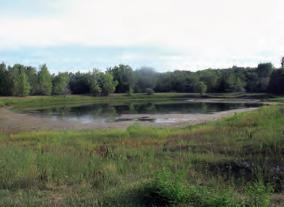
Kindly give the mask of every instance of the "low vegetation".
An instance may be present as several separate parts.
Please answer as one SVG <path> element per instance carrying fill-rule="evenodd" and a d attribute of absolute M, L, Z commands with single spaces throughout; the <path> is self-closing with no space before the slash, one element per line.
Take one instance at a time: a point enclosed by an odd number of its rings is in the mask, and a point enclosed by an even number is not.
<path fill-rule="evenodd" d="M 13 109 L 43 108 L 56 106 L 73 105 L 93 104 L 98 103 L 114 103 L 141 102 L 143 101 L 148 102 L 152 102 L 156 101 L 161 102 L 165 102 L 173 100 L 179 100 L 198 98 L 206 98 L 231 99 L 259 99 L 265 101 L 281 101 L 281 98 L 277 98 L 271 94 L 259 93 L 213 93 L 201 95 L 197 93 L 152 93 L 154 91 L 149 91 L 150 93 L 142 93 L 120 94 L 112 94 L 106 97 L 95 97 L 84 95 L 77 95 L 55 96 L 40 96 L 18 97 L 0 97 L 0 106 L 13 107 Z"/>
<path fill-rule="evenodd" d="M 96 97 L 80 95 L 53 96 L 41 96 L 19 97 L 0 97 L 0 106 L 13 107 L 13 109 L 20 109 L 39 108 L 52 107 L 58 105 L 60 106 L 69 105 L 67 106 L 74 105 L 92 104 L 99 103 L 120 103 L 148 101 L 161 101 L 165 102 L 173 100 L 177 100 L 179 99 L 183 100 L 186 98 L 196 98 L 201 97 L 197 94 L 178 93 L 156 93 L 151 95 L 147 95 L 143 93 L 134 93 L 130 95 L 122 94 L 113 94 L 107 97 Z M 219 96 L 213 96 L 215 97 L 226 98 L 228 94 L 219 94 Z M 251 94 L 249 96 L 258 98 L 258 94 Z M 266 94 L 261 95 L 262 98 L 266 97 Z M 230 98 L 230 96 L 227 97 Z"/>
<path fill-rule="evenodd" d="M 256 207 L 283 206 L 284 168 L 283 150 L 284 141 L 283 137 L 284 109 L 282 105 L 263 107 L 256 111 L 238 114 L 223 120 L 202 125 L 180 128 L 153 128 L 134 125 L 126 129 L 116 129 L 73 131 L 40 131 L 0 134 L 0 168 L 5 170 L 0 170 L 0 206 L 152 206 L 235 207 Z M 33 106 L 31 99 L 36 99 L 45 101 L 43 97 L 23 98 L 20 105 L 17 98 L 5 99 L 0 99 L 4 105 Z M 64 97 L 51 97 L 60 103 Z M 138 99 L 145 95 L 133 95 Z M 121 101 L 128 96 L 120 96 Z M 91 97 L 85 97 L 87 102 Z M 78 99 L 83 100 L 79 95 Z M 155 94 L 153 98 L 159 96 Z"/>

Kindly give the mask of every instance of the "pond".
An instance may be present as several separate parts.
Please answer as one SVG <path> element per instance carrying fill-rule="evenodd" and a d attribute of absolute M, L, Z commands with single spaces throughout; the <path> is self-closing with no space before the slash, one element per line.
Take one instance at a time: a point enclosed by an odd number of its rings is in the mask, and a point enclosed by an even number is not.
<path fill-rule="evenodd" d="M 57 120 L 61 120 L 84 123 L 95 123 L 93 122 L 102 123 L 112 122 L 135 121 L 144 121 L 151 122 L 164 121 L 160 119 L 151 118 L 151 115 L 180 114 L 207 114 L 229 110 L 260 106 L 260 103 L 248 102 L 249 103 L 239 102 L 231 102 L 227 103 L 221 102 L 193 102 L 190 100 L 175 100 L 177 101 L 155 102 L 146 102 L 114 103 L 108 103 L 74 106 L 63 106 L 44 109 L 38 109 L 27 112 L 36 116 L 47 117 Z"/>

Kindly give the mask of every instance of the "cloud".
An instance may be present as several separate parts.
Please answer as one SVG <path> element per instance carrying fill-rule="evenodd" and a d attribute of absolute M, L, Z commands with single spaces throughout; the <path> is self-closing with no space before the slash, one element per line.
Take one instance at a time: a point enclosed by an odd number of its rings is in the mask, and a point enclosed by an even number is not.
<path fill-rule="evenodd" d="M 125 50 L 120 50 L 121 60 L 132 62 L 145 60 L 145 65 L 158 61 L 160 66 L 166 68 L 178 68 L 182 69 L 212 67 L 224 67 L 234 64 L 255 64 L 259 61 L 271 61 L 277 64 L 284 51 L 281 47 L 284 43 L 284 30 L 282 26 L 284 22 L 284 14 L 281 9 L 284 5 L 283 1 L 279 0 L 201 0 L 197 1 L 193 0 L 119 0 L 55 0 L 45 1 L 25 0 L 17 0 L 7 6 L 0 1 L 0 10 L 6 9 L 0 16 L 0 50 L 13 49 L 17 48 L 22 50 L 27 47 L 41 48 L 37 51 L 51 50 L 51 48 L 66 47 L 70 45 L 78 45 L 78 51 L 81 47 L 130 48 L 126 54 Z M 144 53 L 131 54 L 133 47 L 146 47 L 159 48 L 159 55 L 152 56 Z M 179 52 L 170 56 L 163 53 L 163 48 L 167 51 Z M 85 58 L 79 54 L 79 59 L 90 62 Z M 26 5 L 23 9 L 19 11 L 19 5 Z M 109 59 L 114 58 L 110 53 Z M 57 56 L 58 49 L 53 56 Z"/>
<path fill-rule="evenodd" d="M 0 62 L 4 61 L 8 64 L 19 63 L 36 66 L 46 63 L 50 66 L 52 72 L 62 71 L 63 72 L 67 70 L 70 71 L 75 71 L 79 70 L 88 71 L 93 68 L 105 69 L 112 66 L 123 63 L 128 64 L 136 68 L 146 65 L 152 66 L 161 70 L 170 70 L 163 63 L 167 59 L 171 59 L 172 57 L 181 55 L 180 53 L 172 50 L 165 50 L 164 48 L 140 46 L 136 47 L 119 47 L 93 46 L 69 45 L 67 46 L 41 47 L 26 47 L 0 51 Z"/>

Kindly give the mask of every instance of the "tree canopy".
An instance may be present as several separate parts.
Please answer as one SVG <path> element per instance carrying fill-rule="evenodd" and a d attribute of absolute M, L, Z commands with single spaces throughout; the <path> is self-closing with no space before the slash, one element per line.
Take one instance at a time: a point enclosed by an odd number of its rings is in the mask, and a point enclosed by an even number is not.
<path fill-rule="evenodd" d="M 17 64 L 8 67 L 4 62 L 0 66 L 0 95 L 5 96 L 13 95 L 15 96 L 38 95 L 52 95 L 81 94 L 91 94 L 95 96 L 107 96 L 112 93 L 126 93 L 130 94 L 133 92 L 147 93 L 151 90 L 153 92 L 175 92 L 198 93 L 203 94 L 207 92 L 267 92 L 279 94 L 284 94 L 284 72 L 283 68 L 276 69 L 271 63 L 261 63 L 255 68 L 247 68 L 234 66 L 226 69 L 208 69 L 196 72 L 175 70 L 177 71 L 163 73 L 157 72 L 152 68 L 144 67 L 134 70 L 128 65 L 120 65 L 109 68 L 104 72 L 96 69 L 91 72 L 64 73 L 50 74 L 46 65 L 40 66 L 38 70 L 34 67 Z"/>
<path fill-rule="evenodd" d="M 40 65 L 40 70 L 38 76 L 38 93 L 42 95 L 51 95 L 52 89 L 52 78 L 50 74 L 46 65 L 42 65 L 41 67 Z"/>
<path fill-rule="evenodd" d="M 116 92 L 120 93 L 124 93 L 129 91 L 129 90 L 133 89 L 134 85 L 134 73 L 132 68 L 128 65 L 125 65 L 121 64 L 119 65 L 114 67 L 107 70 L 108 73 L 112 74 L 112 75 L 114 79 L 118 83 L 116 88 Z"/>
<path fill-rule="evenodd" d="M 65 95 L 69 93 L 69 86 L 68 88 L 69 81 L 69 77 L 68 73 L 59 73 L 59 74 L 53 77 L 52 86 L 53 84 L 53 94 L 56 95 Z"/>

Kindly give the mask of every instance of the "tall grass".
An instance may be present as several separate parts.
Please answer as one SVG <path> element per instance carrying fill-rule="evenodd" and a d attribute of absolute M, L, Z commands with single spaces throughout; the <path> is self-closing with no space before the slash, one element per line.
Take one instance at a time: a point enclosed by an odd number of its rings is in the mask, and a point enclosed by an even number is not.
<path fill-rule="evenodd" d="M 0 134 L 0 206 L 145 206 L 162 204 L 176 206 L 235 206 L 246 206 L 265 207 L 270 205 L 270 185 L 273 192 L 283 193 L 284 162 L 283 157 L 284 134 L 283 130 L 284 118 L 284 108 L 280 106 L 268 106 L 252 112 L 238 114 L 223 120 L 202 125 L 180 128 L 153 128 L 134 125 L 126 129 L 110 129 L 79 131 L 49 131 L 27 132 L 11 134 Z"/>
<path fill-rule="evenodd" d="M 213 189 L 208 187 L 193 185 L 188 184 L 181 174 L 175 174 L 169 171 L 164 170 L 157 174 L 155 178 L 151 182 L 145 186 L 141 192 L 141 196 L 142 200 L 147 206 L 173 206 L 180 205 L 196 207 L 242 207 L 246 206 L 253 207 L 270 207 L 270 189 L 260 182 L 251 183 L 246 188 L 247 193 L 243 198 L 238 200 L 234 198 L 234 193 L 227 189 L 226 191 Z"/>

